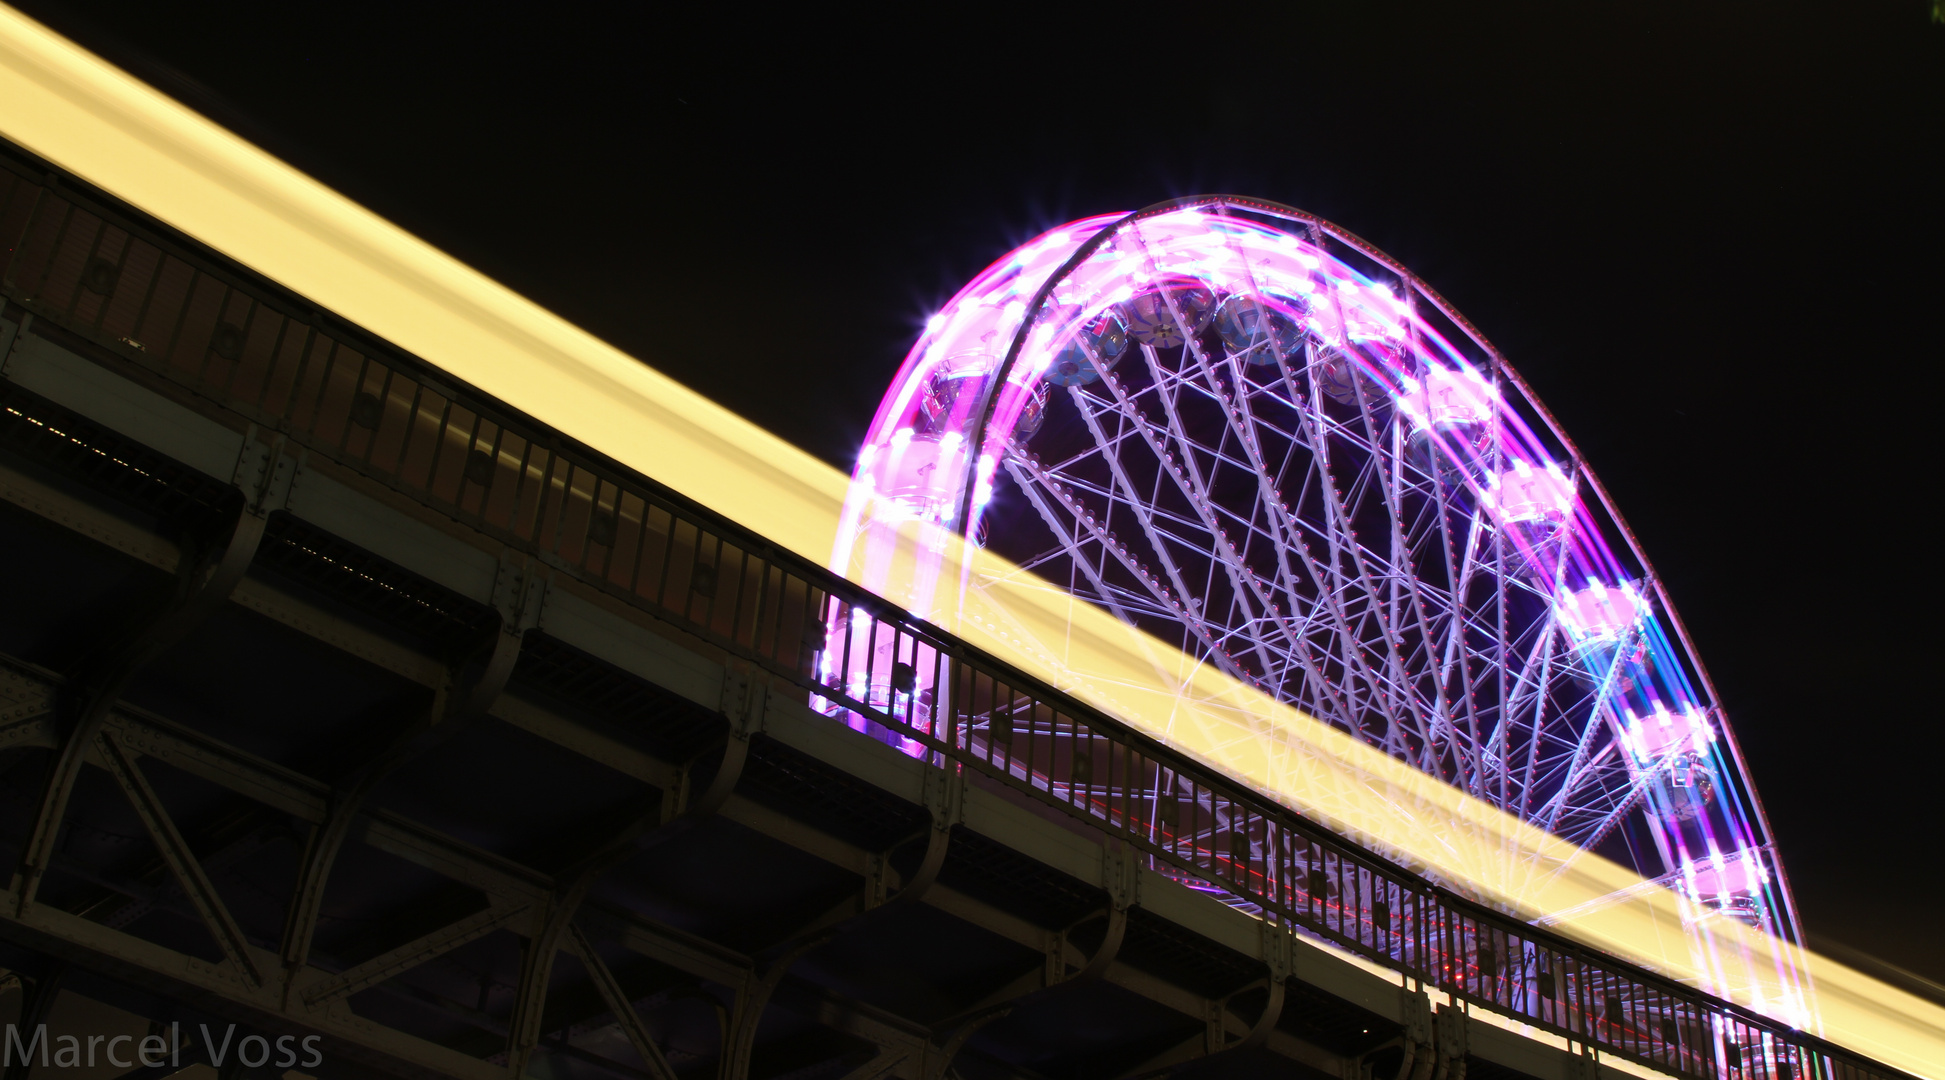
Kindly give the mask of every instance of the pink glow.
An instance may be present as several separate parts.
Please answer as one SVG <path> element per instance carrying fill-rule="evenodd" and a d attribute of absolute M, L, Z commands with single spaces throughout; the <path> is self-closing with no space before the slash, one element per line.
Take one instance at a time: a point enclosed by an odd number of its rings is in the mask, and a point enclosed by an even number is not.
<path fill-rule="evenodd" d="M 938 556 L 899 545 L 897 534 L 916 519 L 974 535 L 999 479 L 998 468 L 1048 416 L 1066 408 L 1070 391 L 1108 400 L 1143 348 L 1170 349 L 1211 317 L 1246 378 L 1275 380 L 1307 362 L 1318 413 L 1390 398 L 1416 448 L 1440 456 L 1434 480 L 1468 490 L 1543 596 L 1552 594 L 1555 622 L 1581 663 L 1601 676 L 1592 724 L 1613 730 L 1632 774 L 1662 806 L 1656 839 L 1693 884 L 1692 895 L 1734 894 L 1718 910 L 1748 920 L 1765 910 L 1765 874 L 1751 856 L 1711 860 L 1706 853 L 1758 849 L 1746 809 L 1714 775 L 1728 763 L 1700 701 L 1647 596 L 1628 583 L 1642 575 L 1606 543 L 1613 521 L 1579 498 L 1577 465 L 1564 470 L 1552 455 L 1563 439 L 1536 434 L 1543 412 L 1535 402 L 1506 400 L 1500 389 L 1520 386 L 1478 335 L 1454 344 L 1419 309 L 1441 302 L 1392 263 L 1402 296 L 1312 242 L 1319 224 L 1236 213 L 1234 205 L 1161 208 L 1145 216 L 1101 215 L 1038 236 L 985 270 L 928 320 L 877 412 L 860 454 L 833 558 L 833 569 L 924 618 L 932 613 L 935 592 L 963 584 L 940 581 Z M 881 707 L 934 691 L 927 657 L 896 658 L 880 648 L 852 653 L 844 683 L 856 699 Z M 883 675 L 894 662 L 917 668 L 910 691 L 894 690 Z M 1092 249 L 1053 283 L 1039 309 L 1029 311 L 1041 289 L 1085 244 Z M 1270 333 L 1242 312 L 1280 312 L 1288 328 Z M 1117 320 L 1127 334 L 1110 355 L 1101 347 L 1103 327 Z"/>
<path fill-rule="evenodd" d="M 891 501 L 913 517 L 935 519 L 949 501 L 957 487 L 957 477 L 963 468 L 963 443 L 957 440 L 945 446 L 937 436 L 925 435 L 896 440 L 876 455 L 862 482 L 870 484 L 878 495 Z"/>
<path fill-rule="evenodd" d="M 1754 897 L 1760 894 L 1768 876 L 1758 857 L 1750 853 L 1734 853 L 1707 861 L 1697 861 L 1693 877 L 1693 895 L 1703 899 L 1740 896 Z"/>
<path fill-rule="evenodd" d="M 1439 427 L 1480 424 L 1495 414 L 1495 402 L 1490 384 L 1476 372 L 1455 370 L 1440 366 L 1430 366 L 1420 380 L 1404 381 L 1405 393 L 1400 396 L 1399 406 L 1422 427 Z"/>
<path fill-rule="evenodd" d="M 1631 589 L 1616 588 L 1597 583 L 1582 590 L 1562 596 L 1557 603 L 1557 611 L 1561 622 L 1578 642 L 1603 642 L 1616 640 L 1639 622 L 1643 614 L 1641 602 Z"/>
<path fill-rule="evenodd" d="M 1514 523 L 1548 520 L 1557 522 L 1569 520 L 1573 515 L 1575 496 L 1573 484 L 1553 468 L 1534 469 L 1518 461 L 1515 468 L 1500 474 L 1491 493 L 1503 521 Z"/>
<path fill-rule="evenodd" d="M 1678 713 L 1662 707 L 1646 717 L 1630 718 L 1626 728 L 1628 742 L 1637 760 L 1643 763 L 1656 763 L 1675 754 L 1703 749 L 1711 737 L 1705 717 L 1694 711 Z"/>

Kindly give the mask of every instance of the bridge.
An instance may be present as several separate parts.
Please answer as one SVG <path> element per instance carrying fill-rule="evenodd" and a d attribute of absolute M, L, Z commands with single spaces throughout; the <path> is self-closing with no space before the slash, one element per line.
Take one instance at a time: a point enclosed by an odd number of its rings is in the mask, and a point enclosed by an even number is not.
<path fill-rule="evenodd" d="M 316 1047 L 297 1068 L 307 1076 L 847 1078 L 1249 1076 L 1577 1080 L 1627 1073 L 1714 1080 L 1899 1077 L 1899 1071 L 1458 896 L 866 593 L 804 558 L 420 359 L 12 144 L 0 146 L 0 515 L 7 568 L 0 614 L 0 847 L 16 871 L 0 899 L 0 950 L 17 1032 L 125 1035 L 164 1048 L 129 1075 L 162 1076 L 191 1064 L 282 1075 L 273 1045 Z M 826 682 L 818 658 L 879 652 L 932 666 L 954 697 L 889 712 Z M 29 1068 L 10 1050 L 6 1080 Z"/>
<path fill-rule="evenodd" d="M 17 239 L 3 277 L 0 487 L 7 521 L 0 841 L 19 864 L 0 923 L 26 1022 L 53 1016 L 68 995 L 179 1033 L 191 1056 L 202 1024 L 325 1037 L 322 1070 L 413 1075 L 804 1076 L 1135 1076 L 1195 1068 L 1233 1075 L 1593 1077 L 1625 1061 L 1677 1075 L 1891 1075 L 1833 1048 L 1470 904 L 1324 832 L 655 484 L 395 350 L 12 147 L 0 183 L 0 233 Z M 1003 746 L 876 711 L 817 681 L 815 655 L 855 646 L 822 630 L 845 607 L 851 633 L 923 641 L 968 691 L 959 713 L 1005 714 L 1020 734 Z M 1280 858 L 1206 845 L 1200 865 L 1148 841 L 1125 794 L 1156 768 L 1195 778 L 1235 834 L 1284 835 Z M 1034 725 L 1089 729 L 1097 755 L 1034 763 Z M 830 700 L 928 744 L 916 758 L 830 718 Z M 1388 926 L 1342 919 L 1350 892 L 1379 896 Z"/>

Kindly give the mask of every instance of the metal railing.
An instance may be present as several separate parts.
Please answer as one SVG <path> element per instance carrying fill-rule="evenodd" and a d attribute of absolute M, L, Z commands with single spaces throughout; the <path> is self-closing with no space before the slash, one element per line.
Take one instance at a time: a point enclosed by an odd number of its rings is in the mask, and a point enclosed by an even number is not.
<path fill-rule="evenodd" d="M 1860 1080 L 1904 1074 L 1696 990 L 1457 896 L 1056 690 L 588 449 L 311 310 L 273 284 L 253 278 L 102 198 L 52 186 L 34 163 L 11 162 L 0 174 L 0 235 L 9 245 L 0 291 L 16 305 L 232 413 L 516 548 L 768 671 L 813 704 L 922 747 L 929 755 L 1058 808 L 1149 855 L 1158 869 L 1209 884 L 1287 926 L 1329 941 L 1454 997 L 1631 1062 L 1696 1080 Z"/>

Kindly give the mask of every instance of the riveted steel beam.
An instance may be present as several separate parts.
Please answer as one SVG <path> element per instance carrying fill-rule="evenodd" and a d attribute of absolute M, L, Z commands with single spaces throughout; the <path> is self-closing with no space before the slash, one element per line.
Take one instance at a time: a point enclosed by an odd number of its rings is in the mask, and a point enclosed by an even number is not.
<path fill-rule="evenodd" d="M 31 905 L 52 859 L 76 778 L 123 686 L 132 674 L 190 631 L 226 601 L 254 557 L 264 531 L 265 517 L 246 505 L 239 508 L 226 542 L 212 559 L 178 564 L 178 597 L 137 629 L 124 643 L 103 653 L 63 686 L 64 699 L 70 703 L 71 717 L 64 725 L 62 748 L 49 775 L 12 889 L 19 910 Z"/>
<path fill-rule="evenodd" d="M 578 925 L 570 925 L 569 931 L 572 950 L 588 972 L 602 998 L 654 1080 L 677 1080 L 676 1073 L 643 1024 L 640 1016 L 606 963 Z"/>
<path fill-rule="evenodd" d="M 506 927 L 531 910 L 532 905 L 516 902 L 493 906 L 424 935 L 412 941 L 336 974 L 310 982 L 298 992 L 307 1006 L 318 1007 L 343 999 Z"/>
<path fill-rule="evenodd" d="M 330 794 L 327 785 L 125 704 L 112 713 L 106 726 L 131 753 L 154 757 L 243 796 L 315 824 L 324 818 Z M 386 811 L 372 810 L 362 815 L 351 837 L 487 893 L 496 911 L 521 910 L 554 894 L 556 879 Z M 588 933 L 610 938 L 621 946 L 716 985 L 736 989 L 761 978 L 753 959 L 631 913 L 589 904 L 579 918 Z M 864 877 L 875 855 L 826 835 L 771 809 L 733 795 L 726 799 L 721 813 L 731 821 Z M 1037 951 L 1045 945 L 1049 931 L 935 883 L 919 901 Z M 602 753 L 603 738 L 581 726 L 522 699 L 503 697 L 494 708 L 524 730 L 544 733 L 559 745 Z M 1204 998 L 1112 961 L 1102 968 L 1103 980 L 1199 1019 L 1205 1009 Z M 669 780 L 678 768 L 633 750 L 626 759 L 600 757 L 603 763 L 649 780 Z M 1269 1050 L 1288 1056 L 1319 1057 L 1314 1048 L 1296 1047 L 1279 1031 L 1269 1041 Z M 1062 966 L 1085 969 L 1090 960 L 1062 941 Z M 335 975 L 309 968 L 299 983 L 307 989 Z M 306 1022 L 317 1013 L 300 998 L 290 1004 L 294 1017 Z M 342 995 L 320 995 L 318 1008 L 326 1009 Z M 158 961 L 158 968 L 174 969 L 181 961 Z M 523 931 L 524 921 L 516 918 L 507 928 Z M 1233 1037 L 1247 1035 L 1247 1026 L 1238 1026 Z M 1036 968 L 1034 983 L 1044 985 Z M 414 943 L 431 949 L 435 942 Z"/>
<path fill-rule="evenodd" d="M 537 624 L 547 582 L 532 560 L 519 561 L 504 556 L 494 591 L 494 604 L 500 615 L 499 625 L 492 634 L 483 666 L 475 673 L 456 666 L 438 690 L 422 724 L 410 730 L 335 785 L 327 820 L 313 827 L 303 858 L 301 878 L 288 906 L 282 948 L 287 994 L 307 964 L 331 871 L 364 802 L 377 785 L 399 767 L 451 739 L 473 721 L 486 714 L 503 691 L 518 659 L 525 632 Z"/>
<path fill-rule="evenodd" d="M 96 739 L 97 754 L 133 806 L 170 870 L 231 964 L 251 988 L 262 984 L 262 974 L 251 956 L 244 934 L 131 754 L 113 733 L 104 733 Z"/>

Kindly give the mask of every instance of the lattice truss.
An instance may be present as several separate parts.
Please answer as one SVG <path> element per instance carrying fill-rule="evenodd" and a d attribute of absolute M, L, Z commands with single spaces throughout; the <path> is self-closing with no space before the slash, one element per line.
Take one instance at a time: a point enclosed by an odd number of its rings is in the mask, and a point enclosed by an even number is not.
<path fill-rule="evenodd" d="M 1063 588 L 1216 668 L 1576 845 L 1613 856 L 1688 895 L 1699 914 L 1776 927 L 1789 923 L 1787 891 L 1715 694 L 1648 564 L 1598 482 L 1527 386 L 1470 324 L 1424 283 L 1365 242 L 1300 210 L 1212 195 L 1073 222 L 1023 245 L 987 269 L 930 319 L 883 402 L 860 455 L 832 563 L 880 595 L 931 604 L 938 559 L 899 554 L 905 524 L 916 519 L 971 535 L 1037 577 L 1002 583 L 988 599 L 1002 612 L 1012 589 Z M 869 700 L 927 699 L 933 683 L 874 654 L 845 674 Z M 1052 659 L 1061 643 L 1033 640 L 1028 648 Z"/>
<path fill-rule="evenodd" d="M 1045 530 L 1023 564 L 1194 655 L 1568 840 L 1591 847 L 1641 801 L 1606 704 L 1613 672 L 1591 671 L 1554 615 L 1559 582 L 1543 578 L 1532 547 L 1559 541 L 1544 528 L 1527 530 L 1523 552 L 1482 507 L 1454 461 L 1394 407 L 1391 395 L 1312 339 L 1265 365 L 1210 347 L 1204 335 L 1174 348 L 1137 345 L 1098 381 L 1059 389 L 1072 413 L 1028 442 L 1015 438 L 1003 467 Z M 1493 461 L 1491 428 L 1477 434 L 1485 462 Z"/>

